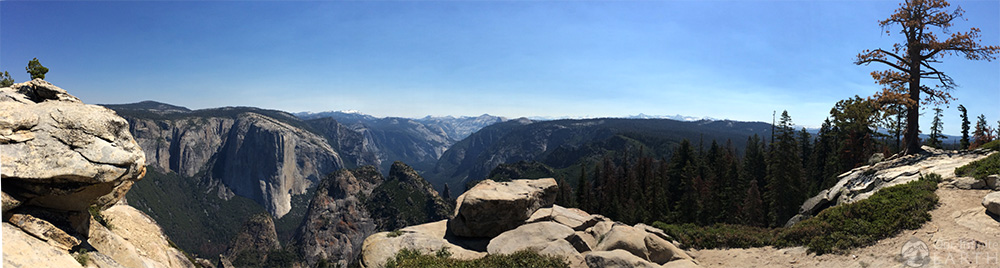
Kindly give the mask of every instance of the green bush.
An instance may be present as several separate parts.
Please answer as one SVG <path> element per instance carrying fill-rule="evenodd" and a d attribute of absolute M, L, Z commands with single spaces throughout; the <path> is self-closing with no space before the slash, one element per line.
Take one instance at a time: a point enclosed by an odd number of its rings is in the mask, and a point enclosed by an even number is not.
<path fill-rule="evenodd" d="M 917 229 L 925 222 L 931 219 L 929 211 L 937 206 L 938 198 L 934 192 L 941 179 L 940 175 L 930 174 L 915 181 L 882 189 L 867 199 L 848 204 L 832 207 L 821 212 L 815 217 L 803 221 L 789 228 L 777 228 L 773 229 L 726 224 L 719 224 L 701 227 L 692 224 L 676 225 L 655 222 L 654 226 L 662 229 L 686 247 L 697 248 L 735 248 L 758 247 L 770 245 L 777 247 L 806 246 L 810 251 L 819 254 L 844 252 L 850 249 L 870 245 L 881 239 L 895 235 L 903 230 Z"/>
<path fill-rule="evenodd" d="M 760 247 L 773 244 L 773 229 L 742 225 L 726 224 L 717 224 L 710 226 L 698 226 L 690 223 L 681 225 L 671 224 L 666 224 L 662 222 L 655 222 L 652 226 L 662 229 L 673 238 L 678 240 L 683 245 L 688 247 L 703 248 L 739 248 Z"/>
<path fill-rule="evenodd" d="M 76 253 L 74 256 L 75 260 L 83 266 L 87 266 L 89 262 L 89 255 L 86 255 L 88 251 L 84 248 L 80 248 Z"/>
<path fill-rule="evenodd" d="M 441 256 L 451 254 L 442 254 L 441 250 L 433 254 L 423 254 L 416 250 L 403 249 L 392 259 L 387 262 L 385 268 L 402 267 L 568 267 L 568 264 L 562 259 L 558 257 L 540 255 L 537 253 L 525 250 L 516 252 L 511 254 L 492 254 L 480 259 L 472 260 L 459 260 Z"/>
<path fill-rule="evenodd" d="M 984 144 L 978 148 L 980 148 L 989 149 L 995 151 L 1000 151 L 1000 139 L 995 139 L 997 140 L 994 140 Z"/>
<path fill-rule="evenodd" d="M 388 233 L 387 236 L 388 237 L 390 238 L 397 237 L 403 234 L 403 232 L 401 230 L 397 229 Z"/>
<path fill-rule="evenodd" d="M 989 175 L 996 174 L 1000 174 L 1000 153 L 994 153 L 986 158 L 975 161 L 955 169 L 955 174 L 958 176 L 964 176 L 973 177 L 977 179 L 984 179 Z"/>
<path fill-rule="evenodd" d="M 96 206 L 91 206 L 87 208 L 89 212 L 95 220 L 96 221 L 103 226 L 109 229 L 112 229 L 113 227 L 109 220 L 108 220 L 103 217 L 102 210 Z"/>

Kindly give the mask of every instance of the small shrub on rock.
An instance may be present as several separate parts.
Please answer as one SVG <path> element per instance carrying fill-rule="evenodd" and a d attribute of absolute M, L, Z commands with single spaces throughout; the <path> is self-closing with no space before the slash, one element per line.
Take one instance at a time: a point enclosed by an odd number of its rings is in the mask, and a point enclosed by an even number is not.
<path fill-rule="evenodd" d="M 803 221 L 791 227 L 773 229 L 725 224 L 701 227 L 692 224 L 676 225 L 655 222 L 654 226 L 662 229 L 681 243 L 683 247 L 696 248 L 735 248 L 758 247 L 770 245 L 777 247 L 806 246 L 810 251 L 818 254 L 833 253 L 843 253 L 850 249 L 871 245 L 877 241 L 894 235 L 904 230 L 916 229 L 931 218 L 929 211 L 937 206 L 938 198 L 934 192 L 942 176 L 935 174 L 928 174 L 915 181 L 882 189 L 867 199 L 848 204 L 832 207 L 821 212 L 815 217 Z"/>
<path fill-rule="evenodd" d="M 969 177 L 973 177 L 981 180 L 992 174 L 1000 174 L 1000 153 L 994 153 L 986 158 L 975 161 L 955 169 L 955 174 L 958 176 Z"/>
<path fill-rule="evenodd" d="M 459 260 L 446 257 L 441 257 L 440 250 L 433 254 L 423 254 L 416 250 L 402 249 L 393 259 L 386 263 L 385 268 L 402 267 L 568 267 L 567 263 L 559 257 L 546 256 L 530 251 L 525 250 L 516 252 L 508 255 L 504 254 L 487 255 L 486 257 L 474 260 Z"/>

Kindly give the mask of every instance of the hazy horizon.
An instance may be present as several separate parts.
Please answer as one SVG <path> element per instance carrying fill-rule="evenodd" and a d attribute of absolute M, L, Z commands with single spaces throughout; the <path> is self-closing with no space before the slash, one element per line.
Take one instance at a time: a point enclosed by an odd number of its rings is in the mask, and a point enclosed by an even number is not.
<path fill-rule="evenodd" d="M 855 66 L 853 57 L 865 49 L 886 48 L 902 40 L 895 27 L 888 35 L 877 25 L 897 8 L 898 1 L 641 1 L 635 2 L 565 1 L 512 2 L 508 1 L 376 2 L 38 2 L 0 1 L 0 70 L 10 71 L 18 83 L 28 79 L 22 68 L 35 56 L 50 70 L 46 79 L 90 103 L 129 103 L 152 100 L 195 109 L 231 106 L 249 106 L 293 112 L 356 110 L 378 117 L 471 116 L 486 114 L 507 117 L 593 118 L 638 115 L 678 115 L 770 123 L 772 111 L 788 110 L 796 126 L 818 127 L 837 101 L 858 95 L 865 98 L 880 90 L 868 73 L 885 69 L 884 65 Z M 1000 63 L 970 60 L 950 55 L 935 67 L 951 75 L 959 86 L 952 94 L 959 99 L 944 109 L 944 134 L 959 134 L 958 103 L 967 106 L 971 121 L 983 113 L 992 127 L 1000 117 Z M 973 26 L 982 29 L 982 45 L 1000 45 L 1000 1 L 952 1 L 952 8 L 963 7 L 967 21 L 957 21 L 950 31 L 963 33 Z M 920 128 L 928 134 L 933 111 L 926 107 Z"/>

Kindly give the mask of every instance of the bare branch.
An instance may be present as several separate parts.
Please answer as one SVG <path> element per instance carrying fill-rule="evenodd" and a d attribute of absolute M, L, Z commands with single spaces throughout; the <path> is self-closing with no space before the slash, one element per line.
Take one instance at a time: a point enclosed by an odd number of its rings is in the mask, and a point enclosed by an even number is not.
<path fill-rule="evenodd" d="M 890 66 L 903 72 L 909 72 L 909 69 L 904 68 L 892 63 L 882 59 L 865 59 L 863 60 L 859 60 L 854 63 L 858 65 L 865 64 L 867 64 L 866 65 L 872 62 L 877 62 L 885 64 Z"/>

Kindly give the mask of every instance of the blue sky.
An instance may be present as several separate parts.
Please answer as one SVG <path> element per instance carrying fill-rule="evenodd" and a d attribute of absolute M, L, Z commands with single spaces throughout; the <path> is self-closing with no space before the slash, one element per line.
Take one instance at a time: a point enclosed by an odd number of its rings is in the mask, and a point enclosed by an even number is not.
<path fill-rule="evenodd" d="M 639 114 L 704 116 L 747 121 L 770 121 L 772 111 L 788 110 L 796 124 L 817 127 L 836 101 L 858 95 L 867 97 L 878 90 L 868 73 L 885 67 L 852 65 L 855 55 L 864 49 L 887 48 L 903 38 L 895 32 L 887 36 L 877 24 L 899 5 L 894 1 L 297 1 L 128 2 L 48 1 L 36 2 L 0 1 L 0 69 L 10 71 L 19 83 L 29 77 L 22 69 L 33 56 L 50 69 L 47 79 L 89 103 L 124 103 L 153 100 L 194 108 L 252 106 L 297 112 L 353 109 L 378 116 L 477 115 L 485 113 L 510 117 L 532 116 L 615 117 Z M 951 55 L 937 68 L 950 74 L 960 86 L 952 94 L 959 99 L 945 109 L 945 134 L 959 134 L 957 104 L 964 104 L 973 116 L 984 113 L 992 126 L 1000 116 L 1000 62 L 973 62 Z M 952 1 L 968 12 L 952 31 L 982 28 L 982 43 L 1000 45 L 1000 1 Z M 920 126 L 927 133 L 932 112 L 928 110 Z"/>

